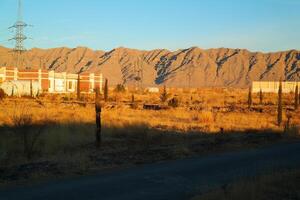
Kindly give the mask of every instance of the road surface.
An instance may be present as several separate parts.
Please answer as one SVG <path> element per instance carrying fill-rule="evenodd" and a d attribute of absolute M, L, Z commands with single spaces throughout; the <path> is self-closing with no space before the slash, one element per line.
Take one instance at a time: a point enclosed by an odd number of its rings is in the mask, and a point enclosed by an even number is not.
<path fill-rule="evenodd" d="M 53 200 L 70 199 L 75 200 L 79 199 L 128 200 L 143 200 L 170 199 L 174 200 L 179 199 L 188 199 L 192 196 L 206 191 L 212 187 L 217 187 L 239 179 L 238 178 L 258 175 L 267 171 L 269 172 L 274 170 L 300 168 L 300 143 L 282 144 L 259 149 L 213 155 L 195 158 L 152 164 L 126 169 L 110 171 L 91 176 L 75 178 L 66 180 L 55 181 L 34 186 L 28 186 L 5 189 L 0 189 L 0 200 L 26 200 L 30 199 L 47 200 Z"/>

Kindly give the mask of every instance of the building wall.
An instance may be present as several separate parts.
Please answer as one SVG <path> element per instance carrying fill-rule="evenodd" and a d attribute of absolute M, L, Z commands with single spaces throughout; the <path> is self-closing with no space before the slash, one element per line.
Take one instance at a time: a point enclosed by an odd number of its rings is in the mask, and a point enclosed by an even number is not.
<path fill-rule="evenodd" d="M 94 90 L 98 88 L 102 93 L 102 74 L 87 73 L 77 74 L 66 73 L 66 72 L 57 73 L 53 71 L 41 70 L 18 70 L 17 68 L 5 67 L 0 67 L 0 83 L 11 81 L 36 81 L 39 86 L 39 90 L 43 92 L 58 93 L 66 93 L 77 92 L 78 80 L 80 81 L 79 86 L 81 92 L 94 92 Z"/>
<path fill-rule="evenodd" d="M 40 92 L 39 89 L 39 85 L 38 81 L 27 81 L 15 80 L 17 81 L 11 80 L 13 81 L 9 81 L 3 82 L 0 86 L 0 88 L 9 96 L 15 96 L 19 97 L 24 96 L 31 96 L 31 95 L 35 97 L 36 96 L 41 93 Z"/>
<path fill-rule="evenodd" d="M 259 91 L 262 90 L 262 92 L 269 93 L 277 93 L 279 89 L 279 84 L 280 82 L 262 81 L 261 82 L 257 81 L 252 83 L 252 91 L 255 93 L 261 92 Z M 296 81 L 294 82 L 282 82 L 282 89 L 284 93 L 294 92 L 297 84 L 300 90 L 300 82 L 296 82 Z"/>

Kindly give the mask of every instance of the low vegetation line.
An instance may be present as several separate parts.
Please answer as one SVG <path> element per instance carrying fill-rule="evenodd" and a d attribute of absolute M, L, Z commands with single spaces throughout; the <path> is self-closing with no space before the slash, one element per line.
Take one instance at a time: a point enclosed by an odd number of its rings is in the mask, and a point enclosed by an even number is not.
<path fill-rule="evenodd" d="M 213 152 L 220 152 L 238 150 L 248 148 L 256 148 L 264 145 L 299 140 L 300 110 L 297 108 L 295 98 L 299 96 L 294 94 L 252 93 L 252 90 L 230 89 L 205 89 L 180 92 L 163 87 L 160 93 L 154 93 L 127 90 L 120 85 L 116 88 L 110 89 L 107 84 L 104 94 L 58 94 L 54 95 L 44 94 L 34 98 L 29 97 L 17 98 L 3 96 L 0 101 L 0 185 L 15 183 L 19 181 L 30 181 L 53 177 L 87 173 L 107 168 L 126 166 L 176 159 L 207 154 Z"/>

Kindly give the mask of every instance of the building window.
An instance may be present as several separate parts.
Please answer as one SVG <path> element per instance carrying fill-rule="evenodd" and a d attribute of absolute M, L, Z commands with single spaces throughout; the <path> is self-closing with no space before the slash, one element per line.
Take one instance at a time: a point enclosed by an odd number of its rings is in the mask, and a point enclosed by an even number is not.
<path fill-rule="evenodd" d="M 68 83 L 68 89 L 71 90 L 73 89 L 73 83 L 74 82 L 70 81 Z"/>

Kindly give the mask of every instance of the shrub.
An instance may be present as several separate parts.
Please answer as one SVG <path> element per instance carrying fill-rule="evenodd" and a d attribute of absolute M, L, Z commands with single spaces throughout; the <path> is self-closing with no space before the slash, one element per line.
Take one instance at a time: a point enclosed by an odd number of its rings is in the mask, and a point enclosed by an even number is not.
<path fill-rule="evenodd" d="M 40 151 L 41 145 L 40 147 L 42 133 L 45 131 L 46 126 L 50 124 L 52 122 L 46 119 L 40 120 L 38 122 L 34 121 L 33 114 L 30 113 L 30 107 L 20 106 L 21 107 L 18 106 L 14 112 L 10 117 L 11 122 L 12 124 L 13 132 L 15 133 L 16 137 L 20 138 L 23 148 L 23 154 L 27 160 L 31 160 L 36 155 L 40 155 Z"/>
<path fill-rule="evenodd" d="M 118 84 L 115 89 L 115 92 L 125 92 L 126 91 L 124 85 L 120 84 Z"/>
<path fill-rule="evenodd" d="M 137 109 L 138 108 L 138 104 L 135 102 L 131 104 L 130 103 L 130 107 L 133 109 Z"/>
<path fill-rule="evenodd" d="M 162 103 L 164 103 L 168 100 L 169 96 L 169 94 L 167 92 L 166 86 L 164 86 L 163 91 L 160 96 L 160 99 Z"/>
<path fill-rule="evenodd" d="M 175 108 L 177 108 L 179 106 L 179 102 L 178 98 L 175 97 L 173 98 L 170 100 L 169 99 L 168 106 Z"/>
<path fill-rule="evenodd" d="M 193 121 L 197 121 L 197 122 L 210 124 L 210 123 L 214 122 L 214 117 L 212 112 L 208 111 L 200 111 L 202 112 L 191 113 L 191 118 Z"/>
<path fill-rule="evenodd" d="M 199 121 L 202 123 L 212 123 L 214 121 L 214 117 L 212 112 L 208 111 L 203 111 L 199 113 Z"/>
<path fill-rule="evenodd" d="M 62 97 L 62 100 L 65 101 L 69 101 L 70 97 L 69 99 L 69 96 L 66 96 L 66 95 Z"/>
<path fill-rule="evenodd" d="M 6 95 L 3 89 L 0 88 L 0 101 L 4 99 L 6 96 Z"/>
<path fill-rule="evenodd" d="M 16 114 L 11 117 L 12 122 L 14 126 L 14 127 L 19 128 L 30 127 L 32 124 L 32 115 L 28 114 L 24 114 L 23 113 L 19 114 Z"/>
<path fill-rule="evenodd" d="M 31 149 L 31 143 L 29 140 L 30 134 L 33 128 L 32 119 L 32 115 L 23 113 L 19 113 L 17 114 L 15 113 L 11 118 L 14 128 L 14 132 L 22 138 L 23 148 L 23 152 L 27 159 L 29 159 L 32 157 L 33 149 L 32 147 Z"/>

